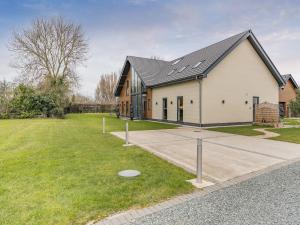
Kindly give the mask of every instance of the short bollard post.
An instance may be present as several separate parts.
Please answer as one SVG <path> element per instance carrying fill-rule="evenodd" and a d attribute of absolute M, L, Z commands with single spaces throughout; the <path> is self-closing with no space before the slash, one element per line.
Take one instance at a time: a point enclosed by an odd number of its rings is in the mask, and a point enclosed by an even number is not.
<path fill-rule="evenodd" d="M 126 146 L 130 145 L 129 144 L 129 140 L 127 139 L 129 139 L 128 128 L 128 122 L 126 121 L 125 129 L 126 135 Z"/>
<path fill-rule="evenodd" d="M 129 126 L 128 121 L 126 121 L 125 128 L 125 144 L 123 144 L 124 147 L 128 147 L 133 145 L 134 144 L 130 144 L 129 141 Z"/>
<path fill-rule="evenodd" d="M 200 184 L 202 183 L 202 139 L 198 138 L 197 141 L 197 175 L 196 182 Z"/>
<path fill-rule="evenodd" d="M 197 138 L 197 154 L 196 159 L 197 157 L 196 166 L 196 173 L 197 177 L 193 179 L 189 180 L 186 180 L 191 183 L 196 187 L 199 188 L 205 188 L 211 185 L 213 185 L 213 183 L 202 179 L 202 168 L 203 154 L 202 156 L 203 151 L 202 147 L 203 141 L 201 138 Z"/>
<path fill-rule="evenodd" d="M 105 131 L 105 117 L 103 117 L 102 124 L 102 126 L 103 130 L 102 130 L 104 135 Z"/>

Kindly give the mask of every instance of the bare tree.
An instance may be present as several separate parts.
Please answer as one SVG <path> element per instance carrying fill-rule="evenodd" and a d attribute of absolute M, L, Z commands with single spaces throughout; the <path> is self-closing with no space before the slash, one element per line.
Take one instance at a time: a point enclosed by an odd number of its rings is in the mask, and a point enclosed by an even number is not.
<path fill-rule="evenodd" d="M 17 55 L 13 65 L 21 71 L 22 75 L 23 81 L 38 84 L 48 82 L 45 86 L 50 88 L 54 85 L 61 85 L 65 88 L 71 88 L 78 84 L 78 76 L 76 70 L 77 65 L 85 61 L 88 48 L 88 46 L 80 26 L 72 23 L 67 22 L 60 17 L 48 20 L 44 19 L 37 19 L 33 21 L 30 28 L 14 33 L 13 38 L 9 46 L 9 50 L 13 51 Z"/>
<path fill-rule="evenodd" d="M 116 99 L 114 95 L 114 91 L 116 87 L 118 79 L 118 77 L 115 72 L 110 74 L 106 74 L 102 75 L 96 89 L 95 94 L 95 98 L 96 102 L 103 104 L 114 104 L 116 103 Z"/>

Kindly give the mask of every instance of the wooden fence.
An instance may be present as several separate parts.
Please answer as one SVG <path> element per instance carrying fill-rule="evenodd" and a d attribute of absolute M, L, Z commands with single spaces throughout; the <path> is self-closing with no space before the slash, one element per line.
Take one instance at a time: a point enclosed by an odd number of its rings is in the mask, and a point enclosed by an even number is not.
<path fill-rule="evenodd" d="M 113 104 L 73 104 L 65 108 L 65 113 L 106 113 L 115 112 L 115 107 L 117 107 Z"/>
<path fill-rule="evenodd" d="M 258 123 L 267 123 L 274 124 L 279 122 L 279 105 L 277 104 L 273 104 L 265 102 L 257 105 L 256 104 L 255 111 L 255 122 Z"/>

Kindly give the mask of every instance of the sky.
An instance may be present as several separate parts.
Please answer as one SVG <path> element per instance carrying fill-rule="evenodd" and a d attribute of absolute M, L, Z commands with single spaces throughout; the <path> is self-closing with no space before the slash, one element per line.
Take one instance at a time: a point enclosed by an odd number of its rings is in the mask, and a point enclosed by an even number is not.
<path fill-rule="evenodd" d="M 165 60 L 171 60 L 194 51 L 238 33 L 251 29 L 254 33 L 281 74 L 291 73 L 300 84 L 300 1 L 294 0 L 253 0 L 249 1 L 235 0 L 218 1 L 212 0 L 120 0 L 39 0 L 0 0 L 0 80 L 4 79 L 12 81 L 19 75 L 17 70 L 11 67 L 13 60 L 12 52 L 8 51 L 7 46 L 12 36 L 12 32 L 29 27 L 32 20 L 38 17 L 48 18 L 61 16 L 67 20 L 81 25 L 89 45 L 89 50 L 87 61 L 78 67 L 78 71 L 80 78 L 80 86 L 76 91 L 87 96 L 93 97 L 96 86 L 102 74 L 113 72 L 119 73 L 127 55 L 146 57 L 157 56 Z"/>

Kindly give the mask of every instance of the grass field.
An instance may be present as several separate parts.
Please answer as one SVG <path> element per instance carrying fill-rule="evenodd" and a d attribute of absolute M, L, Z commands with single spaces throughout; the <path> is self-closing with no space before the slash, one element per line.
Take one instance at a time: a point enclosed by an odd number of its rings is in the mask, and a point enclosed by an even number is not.
<path fill-rule="evenodd" d="M 267 129 L 273 132 L 279 133 L 281 135 L 270 139 L 282 141 L 295 143 L 300 144 L 300 128 L 284 128 L 280 129 Z M 300 147 L 299 148 L 300 150 Z"/>
<path fill-rule="evenodd" d="M 140 207 L 163 200 L 176 195 L 192 191 L 193 187 L 184 180 L 192 179 L 192 175 L 160 159 L 137 147 L 122 148 L 123 141 L 107 133 L 103 135 L 101 131 L 101 116 L 97 114 L 73 114 L 63 120 L 51 119 L 15 120 L 0 120 L 0 224 L 25 224 L 38 225 L 84 224 L 91 220 L 102 218 L 114 212 L 134 207 Z M 139 121 L 130 123 L 130 130 L 171 128 L 175 126 L 164 124 Z M 117 176 L 117 172 L 124 169 L 139 169 L 143 174 L 135 179 L 123 179 Z M 123 130 L 125 122 L 114 118 L 106 117 L 107 131 Z"/>
<path fill-rule="evenodd" d="M 294 119 L 296 118 L 284 118 L 283 121 L 284 124 L 287 125 L 300 125 L 300 118 Z"/>
<path fill-rule="evenodd" d="M 270 139 L 281 141 L 296 143 L 300 144 L 300 128 L 277 128 L 279 129 L 270 128 L 270 126 L 255 126 L 249 125 L 251 126 L 236 126 L 228 127 L 208 128 L 208 130 L 209 130 L 234 134 L 249 136 L 254 136 L 261 135 L 264 133 L 257 131 L 253 129 L 260 128 L 267 128 L 267 130 L 280 134 L 280 136 L 276 137 Z M 296 125 L 298 124 L 294 124 L 292 125 Z M 295 123 L 294 121 L 291 122 Z M 287 120 L 285 121 L 290 121 L 288 120 Z"/>
<path fill-rule="evenodd" d="M 209 128 L 208 130 L 221 132 L 235 134 L 249 136 L 255 136 L 264 134 L 264 133 L 257 131 L 253 130 L 259 128 L 265 128 L 265 126 L 255 126 L 250 125 L 246 126 L 237 126 L 225 127 Z"/>

